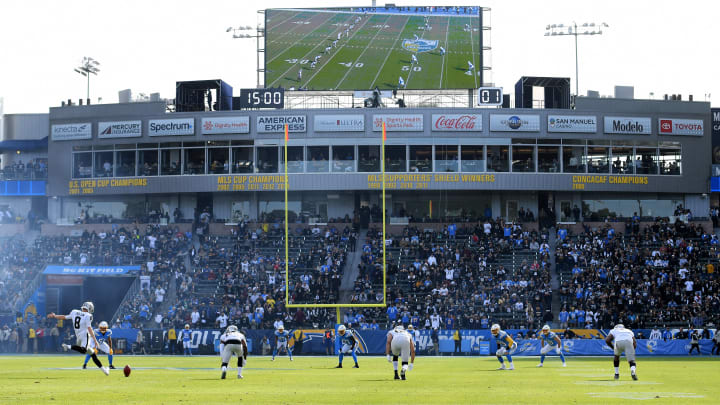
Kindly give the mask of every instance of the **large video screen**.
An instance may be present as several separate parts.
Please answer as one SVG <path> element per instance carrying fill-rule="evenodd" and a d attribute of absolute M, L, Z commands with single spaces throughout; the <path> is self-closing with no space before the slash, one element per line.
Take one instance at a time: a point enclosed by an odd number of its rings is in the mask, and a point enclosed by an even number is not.
<path fill-rule="evenodd" d="M 336 90 L 399 89 L 468 89 L 482 87 L 482 7 L 358 7 L 330 9 L 267 9 L 265 16 L 265 87 L 301 90 Z"/>

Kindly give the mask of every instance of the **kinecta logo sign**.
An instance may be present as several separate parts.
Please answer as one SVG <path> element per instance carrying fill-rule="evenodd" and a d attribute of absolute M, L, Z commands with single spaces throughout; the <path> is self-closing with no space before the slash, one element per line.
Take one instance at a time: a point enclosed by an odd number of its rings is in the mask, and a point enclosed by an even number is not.
<path fill-rule="evenodd" d="M 283 133 L 285 125 L 288 125 L 288 132 L 306 132 L 306 115 L 295 115 L 293 116 L 257 116 L 257 133 Z"/>
<path fill-rule="evenodd" d="M 628 134 L 649 135 L 652 133 L 651 128 L 651 119 L 647 117 L 614 117 L 606 116 L 604 119 L 604 132 L 607 134 Z"/>
<path fill-rule="evenodd" d="M 194 135 L 194 118 L 185 118 L 181 119 L 151 120 L 150 119 L 148 131 L 149 136 L 163 136 L 186 135 Z"/>
<path fill-rule="evenodd" d="M 75 123 L 71 124 L 59 124 L 51 126 L 51 139 L 55 141 L 87 139 L 91 139 L 92 135 L 92 127 L 91 123 Z"/>
<path fill-rule="evenodd" d="M 563 132 L 586 133 L 593 133 L 597 132 L 597 116 L 573 116 L 547 115 L 548 125 L 548 132 Z"/>
<path fill-rule="evenodd" d="M 704 131 L 703 120 L 676 119 L 660 118 L 659 121 L 659 133 L 662 135 L 680 135 L 703 136 Z"/>
<path fill-rule="evenodd" d="M 364 131 L 364 115 L 316 115 L 314 118 L 314 130 L 317 132 L 359 132 Z"/>
<path fill-rule="evenodd" d="M 478 132 L 482 131 L 482 115 L 478 114 L 432 114 L 432 131 L 457 131 L 459 132 L 464 131 L 474 131 Z"/>
<path fill-rule="evenodd" d="M 98 138 L 113 138 L 136 137 L 142 136 L 142 121 L 136 121 L 104 122 L 98 123 Z"/>

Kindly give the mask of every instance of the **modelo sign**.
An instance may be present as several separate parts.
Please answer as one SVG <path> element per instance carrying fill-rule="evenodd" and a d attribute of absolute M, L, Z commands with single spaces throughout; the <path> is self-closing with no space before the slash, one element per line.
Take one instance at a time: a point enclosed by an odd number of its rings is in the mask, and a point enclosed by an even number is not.
<path fill-rule="evenodd" d="M 508 115 L 490 114 L 490 131 L 509 132 L 540 132 L 540 119 L 539 115 Z"/>
<path fill-rule="evenodd" d="M 609 134 L 626 134 L 649 135 L 652 133 L 651 122 L 651 118 L 645 117 L 620 117 L 606 116 L 604 119 L 604 133 Z"/>
<path fill-rule="evenodd" d="M 377 132 L 382 130 L 383 123 L 385 121 L 386 131 L 417 132 L 423 132 L 423 115 L 419 114 L 379 114 L 377 115 L 373 115 L 373 131 Z"/>
<path fill-rule="evenodd" d="M 597 117 L 595 116 L 555 115 L 547 115 L 547 131 L 550 132 L 577 133 L 593 133 L 597 132 Z"/>
<path fill-rule="evenodd" d="M 60 124 L 51 126 L 51 139 L 54 141 L 92 139 L 92 127 L 91 123 L 75 123 L 71 124 Z"/>
<path fill-rule="evenodd" d="M 292 115 L 288 116 L 257 116 L 257 133 L 280 133 L 284 132 L 285 125 L 288 125 L 288 132 L 293 133 L 302 132 L 306 131 L 306 115 Z"/>
<path fill-rule="evenodd" d="M 181 119 L 174 119 L 152 120 L 149 121 L 148 130 L 148 136 L 164 136 L 187 135 L 194 135 L 195 131 L 194 126 L 194 118 L 183 118 Z"/>
<path fill-rule="evenodd" d="M 360 132 L 364 131 L 364 115 L 314 115 L 314 131 L 319 132 Z"/>
<path fill-rule="evenodd" d="M 106 139 L 111 138 L 117 138 L 140 137 L 142 136 L 142 122 L 138 120 L 136 121 L 101 122 L 98 123 L 98 138 Z"/>
<path fill-rule="evenodd" d="M 432 131 L 470 132 L 482 132 L 482 115 L 478 114 L 432 114 Z"/>
<path fill-rule="evenodd" d="M 661 135 L 680 135 L 703 136 L 704 132 L 703 120 L 678 119 L 660 118 L 658 121 L 658 133 Z"/>
<path fill-rule="evenodd" d="M 231 117 L 202 118 L 201 123 L 201 132 L 203 135 L 224 134 L 245 134 L 249 133 L 249 116 L 233 116 Z"/>

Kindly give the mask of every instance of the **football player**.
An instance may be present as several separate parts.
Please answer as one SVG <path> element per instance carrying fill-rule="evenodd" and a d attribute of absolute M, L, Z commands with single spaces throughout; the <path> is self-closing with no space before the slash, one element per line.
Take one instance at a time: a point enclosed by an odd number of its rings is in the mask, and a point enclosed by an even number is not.
<path fill-rule="evenodd" d="M 99 328 L 94 330 L 95 337 L 99 344 L 98 349 L 102 352 L 107 354 L 110 369 L 115 369 L 113 362 L 113 353 L 111 335 L 112 337 L 112 330 L 108 328 L 107 322 L 103 321 L 99 324 Z M 91 357 L 91 354 L 86 354 L 85 362 L 81 368 L 86 369 L 88 361 Z"/>
<path fill-rule="evenodd" d="M 392 362 L 394 370 L 394 379 L 399 379 L 406 380 L 406 372 L 413 369 L 415 357 L 415 346 L 411 334 L 404 330 L 402 325 L 398 325 L 392 330 L 388 332 L 386 342 L 386 354 L 388 362 Z M 398 357 L 402 358 L 401 372 L 398 376 Z M 410 360 L 409 365 L 407 360 Z"/>
<path fill-rule="evenodd" d="M 48 314 L 48 318 L 64 320 L 69 320 L 74 329 L 76 336 L 76 345 L 61 344 L 64 350 L 71 349 L 84 354 L 90 352 L 94 363 L 106 376 L 109 375 L 109 368 L 103 366 L 97 356 L 97 351 L 98 343 L 94 332 L 92 328 L 92 314 L 94 311 L 94 306 L 92 302 L 86 302 L 81 305 L 81 310 L 72 310 L 69 315 L 57 315 L 53 313 Z"/>
<path fill-rule="evenodd" d="M 185 324 L 184 328 L 181 332 L 179 338 L 182 339 L 183 345 L 183 351 L 184 355 L 192 356 L 191 350 L 191 346 L 192 332 L 189 324 Z"/>
<path fill-rule="evenodd" d="M 554 349 L 557 355 L 559 355 L 562 362 L 563 367 L 566 367 L 565 357 L 562 352 L 562 344 L 560 339 L 554 332 L 550 331 L 549 325 L 544 325 L 540 336 L 541 340 L 541 355 L 540 362 L 536 367 L 543 367 L 544 360 L 547 353 Z"/>
<path fill-rule="evenodd" d="M 291 349 L 288 346 L 288 341 L 290 333 L 284 330 L 284 326 L 281 325 L 275 332 L 275 346 L 273 350 L 272 357 L 273 362 L 277 353 L 284 349 L 287 353 L 291 361 L 293 361 Z"/>
<path fill-rule="evenodd" d="M 617 324 L 609 333 L 605 340 L 607 345 L 614 350 L 614 368 L 615 372 L 614 377 L 615 380 L 619 379 L 619 368 L 620 356 L 624 353 L 627 360 L 630 366 L 631 374 L 633 380 L 638 380 L 636 373 L 635 350 L 637 346 L 637 342 L 632 331 L 625 328 L 623 324 Z"/>
<path fill-rule="evenodd" d="M 356 353 L 358 345 L 358 341 L 354 334 L 354 331 L 351 329 L 347 329 L 342 323 L 338 328 L 338 336 L 340 337 L 342 345 L 339 352 L 339 364 L 335 368 L 342 368 L 342 364 L 344 356 L 347 352 L 351 354 L 355 363 L 354 368 L 359 368 L 357 357 Z"/>
<path fill-rule="evenodd" d="M 243 379 L 242 371 L 247 359 L 248 350 L 245 336 L 239 332 L 237 326 L 233 325 L 229 325 L 226 331 L 220 338 L 220 350 L 222 362 L 221 368 L 222 370 L 221 379 L 225 379 L 226 377 L 227 366 L 233 354 L 237 356 L 238 374 L 238 379 Z"/>
<path fill-rule="evenodd" d="M 491 332 L 497 344 L 496 356 L 501 365 L 497 370 L 514 370 L 514 367 L 511 355 L 517 347 L 517 343 L 513 340 L 511 336 L 504 331 L 501 330 L 499 324 L 494 324 L 491 328 Z M 506 356 L 509 364 L 509 368 L 506 368 L 502 356 Z"/>

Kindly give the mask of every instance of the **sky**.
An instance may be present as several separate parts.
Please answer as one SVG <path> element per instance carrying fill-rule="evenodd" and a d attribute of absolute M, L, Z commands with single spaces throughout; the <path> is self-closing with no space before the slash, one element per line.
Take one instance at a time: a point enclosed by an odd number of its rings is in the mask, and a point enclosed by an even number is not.
<path fill-rule="evenodd" d="M 86 79 L 73 71 L 86 55 L 101 62 L 99 75 L 90 78 L 90 96 L 93 102 L 116 103 L 119 90 L 132 89 L 134 95 L 159 92 L 163 98 L 174 98 L 176 81 L 222 78 L 235 89 L 256 87 L 256 44 L 254 39 L 232 39 L 226 28 L 232 26 L 256 26 L 260 20 L 257 13 L 259 3 L 263 8 L 371 6 L 371 0 L 265 0 L 261 2 L 213 0 L 141 0 L 108 1 L 104 0 L 23 0 L 0 2 L 0 98 L 4 98 L 4 113 L 40 113 L 60 104 L 62 100 L 86 98 Z M 720 13 L 720 2 L 692 0 L 683 1 L 645 0 L 565 1 L 457 0 L 444 5 L 479 5 L 491 8 L 491 52 L 492 82 L 510 94 L 520 76 L 570 77 L 573 93 L 575 86 L 575 58 L 573 37 L 544 37 L 546 25 L 591 22 L 609 24 L 601 36 L 579 37 L 579 79 L 580 95 L 594 89 L 604 95 L 612 95 L 615 84 L 635 86 L 635 98 L 662 98 L 663 94 L 693 95 L 696 101 L 720 99 L 720 81 L 716 76 L 719 59 L 713 48 L 713 38 L 720 38 L 720 24 L 715 23 Z M 394 0 L 397 6 L 426 5 L 433 2 Z"/>

